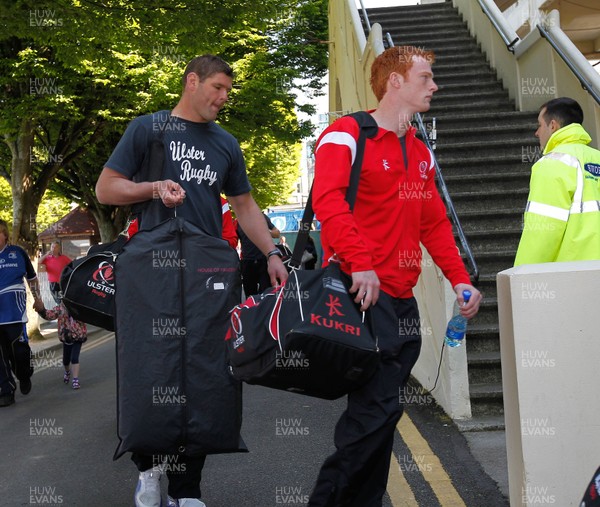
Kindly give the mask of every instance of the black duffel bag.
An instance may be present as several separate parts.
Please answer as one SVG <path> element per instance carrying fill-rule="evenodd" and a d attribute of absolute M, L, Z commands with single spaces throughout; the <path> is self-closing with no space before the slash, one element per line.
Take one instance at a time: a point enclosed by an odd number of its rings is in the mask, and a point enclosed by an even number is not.
<path fill-rule="evenodd" d="M 314 215 L 311 189 L 291 259 L 286 267 L 291 270 L 288 280 L 281 287 L 268 289 L 261 294 L 253 296 L 231 310 L 230 324 L 226 339 L 230 369 L 234 377 L 245 382 L 299 393 L 326 399 L 338 398 L 364 385 L 379 367 L 379 354 L 376 339 L 365 324 L 365 314 L 360 312 L 348 290 L 348 277 L 342 274 L 336 262 L 321 270 L 300 270 L 302 255 L 305 249 Z M 360 128 L 355 159 L 352 168 L 346 199 L 351 210 L 355 201 L 366 138 L 377 134 L 378 126 L 369 114 L 361 112 L 352 114 Z"/>
<path fill-rule="evenodd" d="M 376 341 L 347 290 L 347 285 L 336 263 L 322 270 L 293 270 L 284 285 L 251 297 L 231 311 L 230 325 L 226 338 L 230 368 L 234 377 L 245 382 L 326 399 L 336 399 L 360 387 L 373 375 L 379 364 L 379 355 Z"/>
<path fill-rule="evenodd" d="M 114 332 L 114 300 L 115 296 L 114 269 L 116 259 L 118 254 L 127 240 L 126 236 L 120 235 L 115 242 L 92 246 L 86 256 L 73 261 L 64 268 L 61 274 L 60 282 L 62 301 L 70 314 L 74 319 L 109 330 Z"/>

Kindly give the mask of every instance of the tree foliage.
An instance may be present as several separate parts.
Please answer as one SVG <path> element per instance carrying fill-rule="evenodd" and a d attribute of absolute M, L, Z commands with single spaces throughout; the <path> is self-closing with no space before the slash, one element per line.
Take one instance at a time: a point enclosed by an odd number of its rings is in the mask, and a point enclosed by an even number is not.
<path fill-rule="evenodd" d="M 285 200 L 298 170 L 297 142 L 310 133 L 309 125 L 298 120 L 295 110 L 310 111 L 308 100 L 311 93 L 319 93 L 320 81 L 326 71 L 326 46 L 320 42 L 327 38 L 326 1 L 250 0 L 213 2 L 205 0 L 55 0 L 50 8 L 42 8 L 32 0 L 0 0 L 0 135 L 4 143 L 0 150 L 0 173 L 11 185 L 13 208 L 13 238 L 33 250 L 36 242 L 36 227 L 31 221 L 48 186 L 72 201 L 90 207 L 101 227 L 104 241 L 122 225 L 124 211 L 97 204 L 93 188 L 102 167 L 128 122 L 138 115 L 173 107 L 180 95 L 182 70 L 191 57 L 208 52 L 219 54 L 231 63 L 237 74 L 232 98 L 218 121 L 239 139 L 246 155 L 250 177 L 260 206 L 274 205 Z"/>

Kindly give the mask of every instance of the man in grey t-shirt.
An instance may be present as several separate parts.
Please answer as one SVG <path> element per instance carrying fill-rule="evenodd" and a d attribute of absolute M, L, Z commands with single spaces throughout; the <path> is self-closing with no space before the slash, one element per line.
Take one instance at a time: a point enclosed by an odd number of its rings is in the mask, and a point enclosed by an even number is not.
<path fill-rule="evenodd" d="M 221 208 L 219 195 L 222 191 L 226 194 L 239 222 L 250 239 L 268 259 L 268 272 L 272 284 L 283 283 L 287 278 L 287 272 L 275 247 L 261 211 L 252 197 L 240 148 L 235 138 L 214 123 L 219 111 L 227 100 L 232 86 L 232 68 L 221 59 L 211 54 L 192 59 L 184 71 L 182 96 L 170 115 L 165 111 L 133 120 L 103 170 L 96 185 L 97 198 L 102 204 L 127 205 L 159 198 L 167 208 L 177 207 L 177 213 L 201 228 L 210 235 L 221 237 Z M 169 476 L 169 507 L 202 507 L 200 482 L 205 456 L 186 457 L 185 469 Z M 160 506 L 161 502 L 159 481 L 160 475 L 152 464 L 152 457 L 133 454 L 133 459 L 140 473 L 134 501 L 137 507 Z M 139 172 L 150 141 L 162 126 L 166 158 L 162 181 L 133 181 L 134 176 Z"/>

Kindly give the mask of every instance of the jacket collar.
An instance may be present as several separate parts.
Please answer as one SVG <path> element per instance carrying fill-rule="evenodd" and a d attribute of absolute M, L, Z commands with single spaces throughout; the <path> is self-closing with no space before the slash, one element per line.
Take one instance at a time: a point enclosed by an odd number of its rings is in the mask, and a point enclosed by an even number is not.
<path fill-rule="evenodd" d="M 550 137 L 544 149 L 543 154 L 545 155 L 553 150 L 560 145 L 565 144 L 583 144 L 587 145 L 591 142 L 591 138 L 582 126 L 581 124 L 576 123 L 572 123 L 554 132 Z"/>

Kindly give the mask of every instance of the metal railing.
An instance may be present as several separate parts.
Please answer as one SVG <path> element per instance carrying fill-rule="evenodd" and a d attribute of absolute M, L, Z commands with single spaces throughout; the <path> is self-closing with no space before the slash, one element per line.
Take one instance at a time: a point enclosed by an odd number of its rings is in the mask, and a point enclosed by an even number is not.
<path fill-rule="evenodd" d="M 514 46 L 521 40 L 518 36 L 508 25 L 496 4 L 487 0 L 477 0 L 481 8 L 484 13 L 488 18 L 504 42 L 509 51 L 514 52 Z"/>
<path fill-rule="evenodd" d="M 369 33 L 370 33 L 371 29 L 371 25 L 367 14 L 366 8 L 365 8 L 362 0 L 360 0 L 361 10 L 362 15 L 365 22 L 365 24 Z"/>
<path fill-rule="evenodd" d="M 542 37 L 545 38 L 552 47 L 577 78 L 581 84 L 582 88 L 588 92 L 593 98 L 600 106 L 600 95 L 593 85 L 583 74 L 575 63 L 562 48 L 554 36 L 546 28 L 539 24 L 538 23 L 537 27 Z"/>

